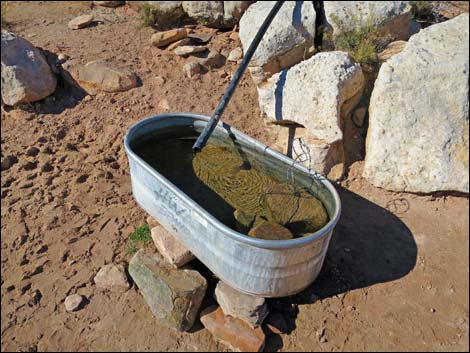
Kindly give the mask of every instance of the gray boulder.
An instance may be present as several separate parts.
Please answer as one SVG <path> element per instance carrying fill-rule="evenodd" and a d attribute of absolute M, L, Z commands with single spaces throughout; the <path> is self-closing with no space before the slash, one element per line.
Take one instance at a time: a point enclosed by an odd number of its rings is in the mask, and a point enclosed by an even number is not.
<path fill-rule="evenodd" d="M 125 4 L 125 1 L 93 1 L 94 4 L 105 7 L 114 8 L 121 6 Z"/>
<path fill-rule="evenodd" d="M 413 34 L 419 31 L 420 27 L 412 18 L 410 1 L 325 1 L 324 4 L 325 15 L 330 28 L 335 36 L 345 30 L 356 29 L 366 24 L 370 24 L 378 28 L 380 32 L 384 35 L 390 36 L 393 40 L 406 40 Z"/>
<path fill-rule="evenodd" d="M 347 53 L 338 51 L 320 53 L 292 67 L 272 76 L 267 82 L 258 88 L 260 109 L 269 120 L 282 124 L 282 121 L 293 122 L 305 128 L 295 128 L 295 134 L 291 134 L 285 125 L 278 128 L 278 134 L 277 143 L 274 147 L 285 153 L 290 154 L 286 147 L 291 146 L 295 152 L 292 156 L 309 167 L 324 175 L 328 174 L 335 165 L 344 163 L 343 132 L 343 123 L 350 115 L 353 109 L 361 98 L 364 85 L 364 78 L 360 65 L 354 63 Z"/>
<path fill-rule="evenodd" d="M 315 26 L 316 14 L 312 2 L 288 1 L 281 8 L 269 27 L 252 58 L 249 67 L 250 72 L 256 83 L 260 83 L 275 73 L 296 64 L 312 55 L 314 50 L 313 45 L 315 34 Z M 259 28 L 274 5 L 275 1 L 260 1 L 250 6 L 240 20 L 240 29 L 239 33 L 244 52 L 248 49 Z"/>
<path fill-rule="evenodd" d="M 382 65 L 371 97 L 364 175 L 372 184 L 389 190 L 426 193 L 445 190 L 469 193 L 469 16 L 468 12 L 446 22 L 431 26 L 412 36 L 402 52 L 393 56 Z"/>
<path fill-rule="evenodd" d="M 197 20 L 206 25 L 218 28 L 230 28 L 236 25 L 239 21 L 243 13 L 253 1 L 183 1 L 182 4 L 183 8 L 189 17 Z"/>
<path fill-rule="evenodd" d="M 3 102 L 8 105 L 13 105 L 37 101 L 47 97 L 55 91 L 57 81 L 49 66 L 45 57 L 41 51 L 26 40 L 8 31 L 2 30 L 1 35 L 1 93 Z"/>

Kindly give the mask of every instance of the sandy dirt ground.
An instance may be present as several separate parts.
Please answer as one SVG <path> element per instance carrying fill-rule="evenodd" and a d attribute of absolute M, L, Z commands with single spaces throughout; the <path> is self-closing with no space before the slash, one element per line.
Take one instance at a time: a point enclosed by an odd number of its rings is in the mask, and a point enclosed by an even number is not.
<path fill-rule="evenodd" d="M 127 92 L 97 95 L 89 99 L 60 82 L 56 94 L 44 100 L 21 108 L 1 108 L 1 156 L 15 155 L 19 161 L 1 175 L 1 351 L 226 351 L 198 321 L 189 333 L 177 333 L 159 324 L 135 287 L 121 295 L 95 288 L 93 278 L 101 266 L 110 262 L 125 263 L 131 260 L 126 250 L 129 234 L 148 217 L 132 198 L 128 164 L 123 147 L 123 136 L 130 126 L 148 116 L 169 111 L 188 111 L 210 115 L 229 81 L 220 77 L 222 72 L 233 73 L 237 64 L 227 62 L 223 68 L 205 73 L 198 79 L 185 78 L 182 68 L 186 59 L 150 46 L 151 29 L 143 26 L 141 16 L 128 6 L 116 9 L 90 8 L 89 2 L 40 2 L 7 4 L 5 17 L 11 30 L 28 39 L 35 45 L 57 54 L 66 53 L 77 65 L 98 59 L 105 59 L 136 72 L 141 82 L 140 86 Z M 427 195 L 401 194 L 377 189 L 361 178 L 362 161 L 351 164 L 347 179 L 337 185 L 343 204 L 343 214 L 333 236 L 323 269 L 318 279 L 305 291 L 295 296 L 269 301 L 271 311 L 282 312 L 288 323 L 286 334 L 266 336 L 266 351 L 327 351 L 356 350 L 469 351 L 469 204 L 467 196 L 450 194 Z M 258 109 L 256 87 L 247 73 L 232 100 L 223 119 L 237 128 L 268 144 L 272 143 Z M 75 16 L 91 12 L 95 15 L 96 25 L 77 31 L 68 30 L 67 22 Z M 63 303 L 66 296 L 75 293 L 88 297 L 87 306 L 74 313 L 67 313 Z M 218 32 L 209 45 L 216 48 L 234 48 L 240 44 L 229 39 L 230 32 Z M 365 127 L 356 131 L 358 151 L 362 151 Z M 202 307 L 213 303 L 210 289 Z"/>

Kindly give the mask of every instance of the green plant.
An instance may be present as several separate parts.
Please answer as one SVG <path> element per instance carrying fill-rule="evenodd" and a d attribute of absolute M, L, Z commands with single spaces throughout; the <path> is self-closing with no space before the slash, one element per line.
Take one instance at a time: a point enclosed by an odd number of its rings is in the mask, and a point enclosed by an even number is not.
<path fill-rule="evenodd" d="M 362 65 L 371 65 L 377 62 L 377 53 L 384 47 L 384 43 L 388 42 L 387 38 L 380 34 L 372 18 L 368 19 L 365 23 L 360 23 L 358 19 L 353 15 L 349 16 L 348 24 L 341 23 L 337 17 L 333 17 L 332 20 L 338 29 L 339 34 L 332 37 L 333 45 L 335 49 L 345 51 L 354 59 L 354 61 Z"/>
<path fill-rule="evenodd" d="M 434 15 L 433 8 L 431 2 L 427 1 L 411 1 L 410 3 L 411 5 L 413 17 L 417 20 L 430 22 L 434 19 Z"/>
<path fill-rule="evenodd" d="M 5 2 L 1 2 L 1 27 L 2 29 L 7 27 L 8 26 L 8 22 L 6 21 L 5 17 L 7 10 L 6 11 L 6 6 Z"/>
<path fill-rule="evenodd" d="M 143 22 L 144 26 L 154 26 L 156 22 L 157 16 L 156 9 L 151 5 L 147 3 L 145 3 L 142 8 L 143 14 Z"/>
<path fill-rule="evenodd" d="M 127 254 L 131 255 L 137 252 L 138 248 L 146 244 L 152 240 L 150 228 L 148 224 L 145 224 L 137 228 L 131 235 L 130 233 L 127 250 Z"/>

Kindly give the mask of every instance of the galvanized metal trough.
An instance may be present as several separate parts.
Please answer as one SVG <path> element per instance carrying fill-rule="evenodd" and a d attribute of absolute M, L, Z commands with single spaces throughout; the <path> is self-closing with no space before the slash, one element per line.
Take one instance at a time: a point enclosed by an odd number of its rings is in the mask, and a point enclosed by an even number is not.
<path fill-rule="evenodd" d="M 321 270 L 333 230 L 340 217 L 341 206 L 339 197 L 334 187 L 329 181 L 291 159 L 255 140 L 224 123 L 219 123 L 214 131 L 210 141 L 241 148 L 251 158 L 262 164 L 279 177 L 310 189 L 324 204 L 330 219 L 327 225 L 318 231 L 305 237 L 288 240 L 263 240 L 249 237 L 234 230 L 222 223 L 137 155 L 133 149 L 136 144 L 144 139 L 159 139 L 195 137 L 202 131 L 210 117 L 188 113 L 171 113 L 150 117 L 134 125 L 126 134 L 124 144 L 129 160 L 133 194 L 139 205 L 179 239 L 202 262 L 216 275 L 226 283 L 243 292 L 264 297 L 279 297 L 291 295 L 302 291 L 314 281 Z"/>

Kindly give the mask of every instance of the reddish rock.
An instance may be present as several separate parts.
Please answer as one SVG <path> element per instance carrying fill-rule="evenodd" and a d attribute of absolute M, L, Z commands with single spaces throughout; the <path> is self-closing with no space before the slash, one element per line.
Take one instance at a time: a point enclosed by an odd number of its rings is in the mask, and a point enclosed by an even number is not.
<path fill-rule="evenodd" d="M 149 225 L 150 229 L 151 229 L 160 225 L 158 221 L 153 218 L 152 216 L 148 216 L 146 220 L 148 225 Z"/>
<path fill-rule="evenodd" d="M 124 68 L 118 68 L 108 62 L 100 61 L 93 61 L 88 63 L 84 67 L 79 67 L 76 73 L 71 73 L 76 82 L 89 94 L 95 94 L 99 92 L 122 92 L 137 87 L 137 76 L 129 70 Z"/>
<path fill-rule="evenodd" d="M 173 50 L 173 53 L 179 56 L 185 56 L 201 52 L 202 52 L 208 49 L 207 48 L 206 46 L 180 46 Z"/>
<path fill-rule="evenodd" d="M 180 46 L 185 46 L 191 43 L 191 39 L 189 38 L 184 38 L 182 39 L 177 41 L 171 44 L 167 47 L 167 50 L 171 50 L 170 51 Z"/>
<path fill-rule="evenodd" d="M 271 240 L 287 240 L 293 238 L 293 234 L 286 228 L 276 223 L 263 220 L 253 226 L 253 227 L 248 233 L 249 236 L 260 239 Z"/>
<path fill-rule="evenodd" d="M 191 62 L 187 62 L 183 67 L 183 71 L 188 78 L 192 78 L 192 77 L 201 73 L 201 68 L 200 64 L 196 62 L 190 61 Z"/>
<path fill-rule="evenodd" d="M 239 40 L 239 36 L 238 32 L 232 32 L 229 37 L 230 39 L 234 41 L 238 41 Z"/>
<path fill-rule="evenodd" d="M 167 31 L 154 33 L 151 38 L 151 42 L 154 46 L 161 47 L 162 47 L 175 42 L 184 38 L 187 37 L 187 30 L 184 28 L 176 28 L 178 29 L 174 29 Z"/>
<path fill-rule="evenodd" d="M 83 28 L 87 26 L 93 22 L 93 15 L 87 15 L 82 15 L 75 18 L 68 22 L 68 27 L 71 29 L 75 30 Z"/>
<path fill-rule="evenodd" d="M 258 352 L 263 350 L 265 342 L 265 336 L 261 328 L 261 327 L 254 329 L 248 324 L 242 320 L 231 317 L 224 314 L 221 308 L 210 307 L 203 311 L 200 319 L 205 328 L 209 330 L 216 340 L 230 347 L 229 348 L 243 352 Z"/>
<path fill-rule="evenodd" d="M 97 287 L 119 292 L 127 291 L 130 287 L 123 265 L 108 264 L 102 267 L 94 278 L 94 281 Z"/>
<path fill-rule="evenodd" d="M 151 229 L 151 235 L 154 242 L 159 252 L 173 267 L 178 268 L 184 265 L 195 258 L 193 254 L 187 249 L 185 245 L 180 242 L 176 237 L 164 229 L 163 226 L 158 226 Z"/>
<path fill-rule="evenodd" d="M 258 327 L 264 320 L 268 313 L 268 309 L 264 298 L 243 293 L 228 285 L 222 281 L 219 281 L 215 290 L 215 297 L 225 315 L 229 315 L 232 317 L 240 319 L 248 323 L 252 327 Z"/>

